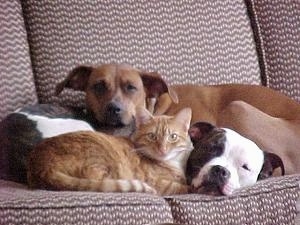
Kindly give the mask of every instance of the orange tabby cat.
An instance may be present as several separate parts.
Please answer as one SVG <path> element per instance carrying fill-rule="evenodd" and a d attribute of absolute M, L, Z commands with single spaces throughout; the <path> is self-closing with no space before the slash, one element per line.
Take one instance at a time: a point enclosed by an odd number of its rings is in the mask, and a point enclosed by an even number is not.
<path fill-rule="evenodd" d="M 165 116 L 158 116 L 154 117 L 144 110 L 140 110 L 136 119 L 137 128 L 130 140 L 125 138 L 112 136 L 97 132 L 85 131 L 65 134 L 47 139 L 37 146 L 29 155 L 28 170 L 28 177 L 29 185 L 33 188 L 39 188 L 59 190 L 91 191 L 108 192 L 143 192 L 163 194 L 174 194 L 187 193 L 188 189 L 184 174 L 186 161 L 192 147 L 188 133 L 191 117 L 191 110 L 187 107 L 173 117 Z"/>

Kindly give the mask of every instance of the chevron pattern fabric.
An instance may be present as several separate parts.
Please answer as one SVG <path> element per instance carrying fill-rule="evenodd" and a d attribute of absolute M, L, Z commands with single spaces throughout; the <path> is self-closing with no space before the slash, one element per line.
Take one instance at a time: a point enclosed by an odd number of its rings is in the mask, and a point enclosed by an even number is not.
<path fill-rule="evenodd" d="M 28 28 L 30 44 L 32 48 L 32 57 L 37 85 L 38 94 L 42 102 L 62 102 L 77 106 L 79 98 L 81 102 L 84 97 L 66 91 L 59 99 L 53 96 L 55 85 L 67 76 L 68 72 L 78 64 L 97 64 L 113 62 L 130 64 L 138 68 L 150 71 L 158 71 L 170 84 L 187 83 L 214 84 L 235 82 L 240 83 L 261 84 L 260 71 L 253 36 L 244 0 L 220 0 L 214 1 L 198 0 L 168 1 L 140 0 L 133 1 L 107 0 L 97 0 L 93 1 L 83 0 L 55 0 L 51 1 L 23 0 L 23 6 Z"/>
<path fill-rule="evenodd" d="M 294 225 L 297 211 L 296 206 L 296 202 L 299 197 L 299 175 L 293 175 L 267 179 L 259 182 L 253 186 L 242 189 L 228 198 L 229 197 L 214 197 L 206 195 L 181 195 L 175 198 L 167 198 L 168 201 L 171 206 L 175 222 L 180 224 L 201 225 L 234 225 L 249 224 L 266 225 L 275 224 Z"/>
<path fill-rule="evenodd" d="M 300 102 L 300 22 L 300 1 L 275 0 L 254 0 L 254 7 L 257 14 L 259 25 L 261 29 L 261 33 L 263 42 L 267 67 L 267 74 L 270 87 L 281 91 L 291 97 Z"/>
<path fill-rule="evenodd" d="M 12 182 L 0 180 L 0 224 L 25 224 L 29 225 L 44 224 L 66 224 L 79 225 L 83 224 L 94 225 L 122 225 L 145 224 L 173 222 L 172 214 L 169 205 L 160 196 L 136 193 L 107 193 L 85 192 L 75 192 L 63 191 L 59 192 L 38 190 L 33 191 L 22 185 Z"/>
<path fill-rule="evenodd" d="M 109 193 L 75 192 L 64 191 L 60 192 L 38 190 L 32 191 L 25 186 L 12 182 L 0 180 L 0 224 L 74 224 L 112 224 L 120 225 L 168 223 L 199 225 L 228 225 L 255 224 L 263 225 L 274 224 L 279 224 L 290 225 L 294 224 L 296 213 L 296 202 L 299 196 L 299 175 L 286 176 L 268 179 L 259 182 L 253 186 L 242 189 L 236 193 L 229 197 L 221 196 L 220 197 L 196 194 L 170 196 L 160 197 L 155 195 L 151 195 L 138 193 Z"/>
<path fill-rule="evenodd" d="M 1 80 L 0 85 L 0 120 L 4 118 L 9 113 L 27 104 L 33 104 L 37 102 L 37 98 L 35 90 L 31 65 L 29 50 L 22 12 L 22 9 L 19 1 L 2 0 L 0 8 L 0 76 Z"/>

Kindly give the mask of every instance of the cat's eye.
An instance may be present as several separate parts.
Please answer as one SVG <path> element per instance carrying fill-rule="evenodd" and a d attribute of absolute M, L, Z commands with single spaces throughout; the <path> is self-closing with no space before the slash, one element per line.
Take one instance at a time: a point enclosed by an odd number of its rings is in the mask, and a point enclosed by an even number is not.
<path fill-rule="evenodd" d="M 155 133 L 149 133 L 148 132 L 147 137 L 150 141 L 156 141 L 157 139 L 157 135 L 156 137 Z"/>
<path fill-rule="evenodd" d="M 178 135 L 175 133 L 173 133 L 168 136 L 168 141 L 171 142 L 176 142 L 178 139 Z"/>

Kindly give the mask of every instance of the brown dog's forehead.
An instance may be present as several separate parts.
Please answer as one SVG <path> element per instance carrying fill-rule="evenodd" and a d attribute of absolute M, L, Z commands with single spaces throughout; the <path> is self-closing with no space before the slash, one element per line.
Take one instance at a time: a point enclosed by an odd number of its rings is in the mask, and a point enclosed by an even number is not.
<path fill-rule="evenodd" d="M 135 82 L 140 80 L 141 83 L 141 81 L 139 71 L 128 65 L 124 64 L 119 65 L 115 64 L 105 64 L 101 66 L 94 69 L 92 73 L 89 82 L 93 83 L 99 80 L 103 80 L 103 79 L 110 83 L 116 83 L 122 82 L 122 83 L 130 81 Z"/>
<path fill-rule="evenodd" d="M 114 79 L 115 75 L 116 77 L 116 72 L 117 68 L 116 65 L 112 64 L 106 64 L 95 68 L 94 69 L 91 74 L 90 81 L 92 81 L 92 82 L 96 80 L 103 79 Z"/>
<path fill-rule="evenodd" d="M 119 81 L 125 82 L 130 81 L 135 82 L 140 81 L 142 83 L 140 76 L 140 74 L 138 70 L 128 66 L 124 65 L 122 67 L 122 65 L 118 67 L 117 68 L 116 73 L 120 75 L 117 77 L 121 80 Z"/>

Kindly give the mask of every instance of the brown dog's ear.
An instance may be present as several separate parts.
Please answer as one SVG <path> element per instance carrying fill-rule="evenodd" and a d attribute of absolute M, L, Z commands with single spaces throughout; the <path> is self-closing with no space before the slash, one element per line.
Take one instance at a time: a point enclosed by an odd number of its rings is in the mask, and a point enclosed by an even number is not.
<path fill-rule="evenodd" d="M 55 94 L 58 95 L 60 94 L 65 87 L 68 88 L 70 88 L 76 90 L 84 91 L 87 85 L 88 80 L 91 73 L 93 69 L 93 67 L 87 66 L 79 66 L 75 68 L 68 74 L 67 78 L 60 83 L 56 86 L 56 90 Z"/>
<path fill-rule="evenodd" d="M 197 141 L 198 141 L 204 137 L 207 134 L 211 131 L 216 128 L 215 126 L 207 122 L 196 122 L 190 127 L 189 132 L 190 137 L 192 141 L 192 142 Z"/>
<path fill-rule="evenodd" d="M 159 74 L 156 72 L 149 72 L 151 73 L 145 72 L 140 72 L 140 75 L 143 82 L 144 88 L 145 86 L 146 94 L 147 98 L 156 98 L 165 93 L 168 93 L 170 97 L 174 103 L 178 103 L 178 97 L 176 93 L 173 89 L 169 87 Z"/>
<path fill-rule="evenodd" d="M 283 162 L 281 158 L 277 155 L 273 153 L 268 152 L 264 152 L 264 162 L 261 170 L 258 177 L 258 180 L 267 179 L 265 178 L 271 177 L 275 169 L 280 168 L 281 170 L 281 175 L 285 175 L 285 170 Z"/>

